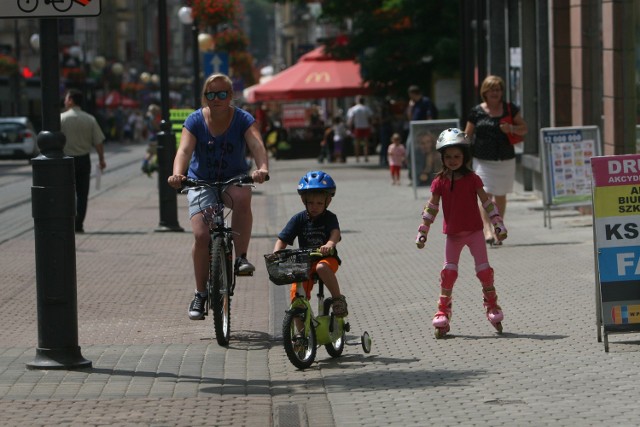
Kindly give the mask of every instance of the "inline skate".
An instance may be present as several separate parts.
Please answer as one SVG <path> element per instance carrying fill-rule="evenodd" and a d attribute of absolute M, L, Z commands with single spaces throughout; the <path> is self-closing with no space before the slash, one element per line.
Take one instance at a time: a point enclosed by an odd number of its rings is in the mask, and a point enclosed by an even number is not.
<path fill-rule="evenodd" d="M 452 314 L 452 304 L 451 297 L 441 295 L 439 299 L 438 306 L 438 310 L 433 319 L 432 324 L 435 328 L 435 338 L 439 339 L 444 338 L 450 329 L 450 325 L 449 325 Z"/>

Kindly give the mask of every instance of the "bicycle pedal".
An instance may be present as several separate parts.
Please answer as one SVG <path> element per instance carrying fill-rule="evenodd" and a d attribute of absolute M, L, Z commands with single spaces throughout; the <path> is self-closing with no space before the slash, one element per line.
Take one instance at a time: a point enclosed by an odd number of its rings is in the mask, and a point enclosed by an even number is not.
<path fill-rule="evenodd" d="M 253 276 L 253 272 L 241 272 L 236 270 L 235 273 L 236 276 L 244 277 Z"/>

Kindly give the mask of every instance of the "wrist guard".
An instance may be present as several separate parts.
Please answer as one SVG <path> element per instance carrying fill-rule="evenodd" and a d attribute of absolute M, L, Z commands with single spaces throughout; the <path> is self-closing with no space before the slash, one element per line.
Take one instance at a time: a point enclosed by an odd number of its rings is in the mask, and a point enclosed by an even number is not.
<path fill-rule="evenodd" d="M 501 241 L 507 238 L 507 230 L 505 225 L 496 205 L 489 199 L 483 203 L 483 207 L 487 213 L 494 228 L 495 233 L 499 241 Z"/>
<path fill-rule="evenodd" d="M 429 203 L 424 207 L 422 214 L 422 219 L 426 221 L 429 220 L 432 224 L 435 220 L 435 216 L 436 217 L 439 211 L 439 206 L 440 205 Z"/>
<path fill-rule="evenodd" d="M 421 224 L 418 229 L 418 234 L 417 234 L 415 242 L 418 249 L 422 249 L 425 245 L 427 240 L 427 235 L 429 231 L 430 227 L 426 225 L 422 224 Z"/>

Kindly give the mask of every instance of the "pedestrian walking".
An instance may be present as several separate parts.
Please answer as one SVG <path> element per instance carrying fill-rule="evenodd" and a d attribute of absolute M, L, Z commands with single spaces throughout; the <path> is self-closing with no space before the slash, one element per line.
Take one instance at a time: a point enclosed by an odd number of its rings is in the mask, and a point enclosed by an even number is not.
<path fill-rule="evenodd" d="M 482 179 L 488 196 L 497 206 L 502 215 L 505 215 L 507 203 L 507 194 L 512 192 L 515 179 L 516 163 L 514 146 L 509 142 L 508 134 L 525 135 L 527 131 L 527 125 L 521 116 L 519 107 L 503 99 L 505 87 L 503 79 L 497 76 L 490 75 L 485 78 L 481 86 L 480 91 L 483 102 L 473 107 L 470 111 L 464 133 L 473 141 L 473 167 L 475 171 Z M 488 245 L 502 245 L 501 240 L 494 235 L 488 216 L 483 211 L 483 219 L 485 240 Z"/>
<path fill-rule="evenodd" d="M 362 146 L 364 157 L 364 161 L 368 162 L 369 141 L 371 134 L 371 121 L 373 116 L 373 112 L 369 107 L 365 105 L 365 99 L 361 95 L 357 100 L 357 104 L 350 108 L 347 112 L 347 123 L 352 132 L 354 141 L 354 154 L 356 158 L 356 162 L 359 162 L 360 149 Z"/>
<path fill-rule="evenodd" d="M 401 141 L 401 137 L 399 133 L 394 133 L 391 138 L 391 143 L 388 148 L 387 153 L 387 159 L 389 163 L 389 167 L 392 181 L 392 185 L 401 185 L 400 180 L 400 173 L 401 169 L 406 163 L 406 150 Z"/>
<path fill-rule="evenodd" d="M 95 117 L 82 110 L 83 98 L 82 92 L 71 88 L 66 94 L 64 100 L 65 111 L 61 115 L 61 131 L 67 139 L 63 150 L 65 155 L 73 157 L 74 163 L 76 199 L 75 233 L 84 233 L 84 222 L 87 212 L 91 170 L 92 168 L 90 156 L 91 150 L 95 149 L 98 155 L 99 161 L 98 166 L 102 172 L 106 167 L 104 152 L 104 145 L 105 137 Z"/>

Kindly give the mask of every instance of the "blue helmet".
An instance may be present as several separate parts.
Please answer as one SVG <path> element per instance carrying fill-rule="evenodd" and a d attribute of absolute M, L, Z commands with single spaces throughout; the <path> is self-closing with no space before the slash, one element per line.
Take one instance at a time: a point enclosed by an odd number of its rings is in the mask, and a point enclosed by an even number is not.
<path fill-rule="evenodd" d="M 310 192 L 325 192 L 334 197 L 336 190 L 336 184 L 329 174 L 322 171 L 309 171 L 299 180 L 297 192 L 301 195 Z"/>

